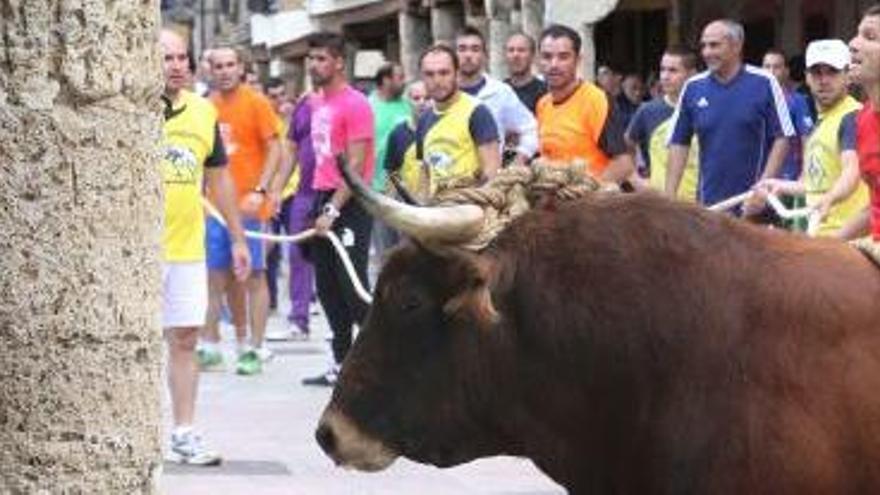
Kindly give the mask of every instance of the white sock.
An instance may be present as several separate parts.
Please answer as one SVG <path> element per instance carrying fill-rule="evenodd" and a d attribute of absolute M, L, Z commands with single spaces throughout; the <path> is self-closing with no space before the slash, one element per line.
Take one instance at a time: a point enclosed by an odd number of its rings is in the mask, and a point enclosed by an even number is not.
<path fill-rule="evenodd" d="M 190 425 L 179 425 L 174 428 L 172 432 L 172 437 L 179 438 L 188 434 L 193 431 L 193 427 Z"/>

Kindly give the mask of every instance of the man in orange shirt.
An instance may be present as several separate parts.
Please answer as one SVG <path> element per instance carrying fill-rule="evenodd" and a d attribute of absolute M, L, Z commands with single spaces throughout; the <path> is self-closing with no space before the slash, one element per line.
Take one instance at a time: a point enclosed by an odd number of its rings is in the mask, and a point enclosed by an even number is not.
<path fill-rule="evenodd" d="M 267 99 L 242 81 L 243 65 L 237 52 L 232 48 L 219 48 L 212 51 L 211 61 L 214 89 L 211 98 L 218 111 L 219 128 L 229 159 L 229 166 L 236 188 L 240 213 L 247 230 L 265 231 L 267 222 L 271 216 L 274 202 L 269 196 L 268 190 L 283 154 L 279 133 L 282 126 Z M 208 366 L 222 364 L 222 356 L 215 346 L 219 340 L 218 323 L 224 294 L 226 294 L 236 333 L 238 348 L 237 370 L 239 374 L 251 375 L 261 372 L 263 363 L 272 354 L 262 346 L 267 322 L 269 298 L 266 277 L 265 242 L 249 238 L 252 265 L 251 276 L 244 282 L 237 282 L 230 272 L 228 232 L 213 219 L 209 219 L 206 234 L 209 275 L 209 310 L 206 324 L 205 341 L 200 352 L 201 364 Z M 248 322 L 251 330 L 251 339 L 247 341 Z"/>
<path fill-rule="evenodd" d="M 551 25 L 541 34 L 540 49 L 540 66 L 546 80 L 549 92 L 538 101 L 536 116 L 538 121 L 540 149 L 541 156 L 552 161 L 563 161 L 584 160 L 590 173 L 601 180 L 612 182 L 622 182 L 635 168 L 626 146 L 623 136 L 625 130 L 624 117 L 615 107 L 611 98 L 597 85 L 577 78 L 577 69 L 581 60 L 581 39 L 578 33 L 570 28 L 560 25 Z"/>

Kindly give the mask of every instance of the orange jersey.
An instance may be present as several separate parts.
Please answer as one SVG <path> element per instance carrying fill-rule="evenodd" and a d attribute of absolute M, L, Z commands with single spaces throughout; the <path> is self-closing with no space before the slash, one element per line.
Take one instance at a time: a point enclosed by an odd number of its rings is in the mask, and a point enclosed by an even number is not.
<path fill-rule="evenodd" d="M 270 102 L 262 95 L 243 83 L 229 95 L 213 94 L 211 99 L 218 111 L 218 121 L 220 132 L 229 160 L 229 167 L 239 200 L 258 187 L 268 149 L 266 142 L 273 136 L 280 139 L 279 132 L 282 124 L 272 108 Z M 265 201 L 258 216 L 265 221 L 271 216 L 271 206 Z"/>
<path fill-rule="evenodd" d="M 603 172 L 610 160 L 600 144 L 600 140 L 610 113 L 609 99 L 603 90 L 589 82 L 582 82 L 575 92 L 559 104 L 554 102 L 550 93 L 544 95 L 538 102 L 536 112 L 539 129 L 540 155 L 551 161 L 559 161 L 570 162 L 575 159 L 581 159 L 588 163 L 590 172 L 597 176 Z"/>

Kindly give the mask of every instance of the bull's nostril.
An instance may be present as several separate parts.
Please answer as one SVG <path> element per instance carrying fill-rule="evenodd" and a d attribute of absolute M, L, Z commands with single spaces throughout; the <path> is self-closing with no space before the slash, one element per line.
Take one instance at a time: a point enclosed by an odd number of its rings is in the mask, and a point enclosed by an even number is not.
<path fill-rule="evenodd" d="M 315 435 L 316 441 L 325 452 L 330 455 L 334 453 L 336 446 L 336 438 L 331 428 L 325 423 L 321 423 L 317 429 Z"/>

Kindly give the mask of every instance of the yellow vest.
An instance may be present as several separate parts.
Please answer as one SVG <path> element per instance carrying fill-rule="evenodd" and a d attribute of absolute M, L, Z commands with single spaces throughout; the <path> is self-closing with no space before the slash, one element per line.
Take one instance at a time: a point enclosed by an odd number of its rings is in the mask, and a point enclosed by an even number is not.
<path fill-rule="evenodd" d="M 816 204 L 824 194 L 831 189 L 842 173 L 842 167 L 839 131 L 843 118 L 851 112 L 860 110 L 862 105 L 849 95 L 828 111 L 819 113 L 819 121 L 805 144 L 803 179 L 806 192 L 806 200 L 808 205 Z M 851 196 L 833 206 L 818 230 L 819 235 L 830 235 L 839 229 L 852 216 L 864 208 L 868 203 L 868 189 L 862 181 Z"/>
<path fill-rule="evenodd" d="M 421 156 L 430 169 L 430 192 L 432 196 L 437 190 L 454 181 L 471 178 L 477 179 L 481 172 L 478 147 L 470 132 L 470 122 L 471 116 L 479 104 L 477 99 L 465 93 L 460 93 L 457 101 L 443 112 L 434 111 L 438 118 L 424 135 Z"/>
<path fill-rule="evenodd" d="M 667 145 L 669 135 L 672 130 L 672 118 L 670 117 L 658 125 L 651 135 L 649 141 L 650 171 L 649 183 L 652 188 L 661 192 L 665 190 L 669 150 Z M 698 141 L 696 135 L 692 140 L 685 168 L 683 172 L 679 186 L 677 197 L 682 200 L 690 202 L 696 202 L 697 194 L 699 171 L 698 163 L 699 149 Z"/>
<path fill-rule="evenodd" d="M 217 116 L 214 106 L 207 100 L 187 91 L 182 91 L 173 109 L 177 113 L 164 122 L 163 133 L 161 171 L 164 189 L 165 217 L 163 236 L 163 259 L 167 262 L 197 262 L 205 259 L 204 235 L 205 223 L 201 200 L 205 162 L 214 149 L 215 143 Z"/>

